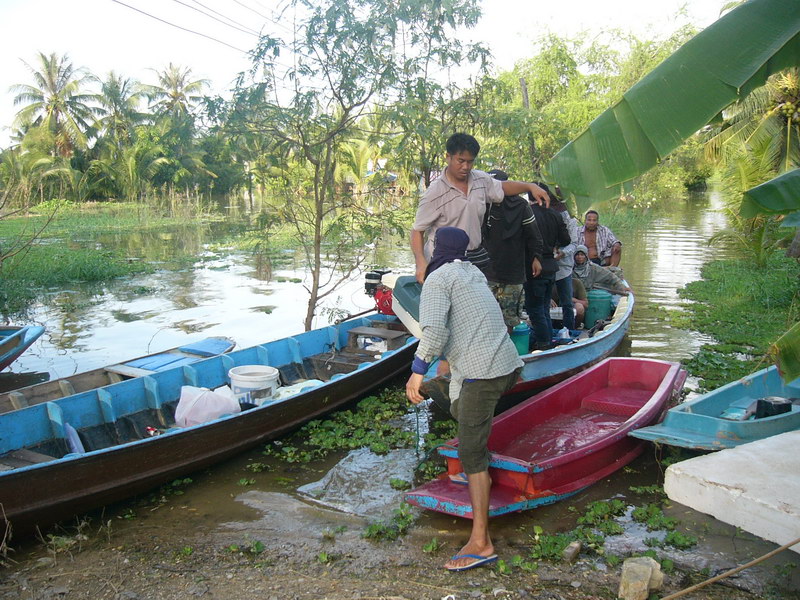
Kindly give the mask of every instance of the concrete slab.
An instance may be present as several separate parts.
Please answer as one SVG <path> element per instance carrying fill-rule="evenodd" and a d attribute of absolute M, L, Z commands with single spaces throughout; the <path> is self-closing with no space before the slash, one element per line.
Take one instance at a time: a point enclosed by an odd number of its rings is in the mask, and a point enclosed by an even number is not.
<path fill-rule="evenodd" d="M 668 466 L 665 477 L 665 491 L 670 499 L 780 545 L 784 545 L 800 537 L 800 435 L 800 431 L 793 431 L 710 454 L 693 458 Z M 790 548 L 800 554 L 800 543 Z"/>

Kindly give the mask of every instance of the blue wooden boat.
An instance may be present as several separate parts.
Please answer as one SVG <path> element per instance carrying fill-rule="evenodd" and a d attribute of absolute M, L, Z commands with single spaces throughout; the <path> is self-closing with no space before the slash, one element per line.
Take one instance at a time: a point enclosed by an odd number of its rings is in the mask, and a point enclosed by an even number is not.
<path fill-rule="evenodd" d="M 670 409 L 661 424 L 637 429 L 629 434 L 633 437 L 667 445 L 697 450 L 711 451 L 729 448 L 800 428 L 800 378 L 789 384 L 783 382 L 775 365 L 745 377 Z"/>
<path fill-rule="evenodd" d="M 64 518 L 148 490 L 160 484 L 225 459 L 245 449 L 281 435 L 314 418 L 318 418 L 408 370 L 417 342 L 394 317 L 376 314 L 146 375 L 0 415 L 0 520 L 11 526 L 15 534 L 24 534 Z M 278 369 L 282 385 L 295 388 L 296 394 L 255 407 L 243 405 L 245 410 L 186 428 L 175 428 L 175 411 L 184 385 L 213 389 L 228 384 L 230 368 L 248 365 L 268 365 Z M 309 380 L 308 386 L 296 385 Z"/>
<path fill-rule="evenodd" d="M 29 325 L 28 326 L 16 327 L 8 326 L 0 327 L 0 370 L 4 369 L 8 366 L 15 360 L 39 338 L 44 332 L 44 327 Z"/>
<path fill-rule="evenodd" d="M 122 381 L 126 379 L 148 375 L 167 369 L 191 364 L 206 358 L 231 351 L 235 346 L 235 342 L 229 338 L 218 336 L 212 336 L 186 345 L 84 372 L 24 387 L 0 394 L 0 413 L 22 408 Z"/>
<path fill-rule="evenodd" d="M 506 393 L 498 404 L 499 413 L 534 393 L 557 383 L 589 367 L 610 356 L 620 344 L 628 331 L 635 304 L 633 293 L 620 298 L 612 315 L 593 330 L 581 331 L 570 343 L 556 346 L 550 350 L 532 352 L 521 356 L 524 363 L 520 381 Z M 398 278 L 394 285 L 393 306 L 394 311 L 412 333 L 419 337 L 421 333 L 418 324 L 421 287 L 413 277 L 404 276 Z M 442 410 L 449 411 L 449 377 L 441 377 L 436 374 L 437 363 L 434 362 L 425 377 L 424 390 Z"/>

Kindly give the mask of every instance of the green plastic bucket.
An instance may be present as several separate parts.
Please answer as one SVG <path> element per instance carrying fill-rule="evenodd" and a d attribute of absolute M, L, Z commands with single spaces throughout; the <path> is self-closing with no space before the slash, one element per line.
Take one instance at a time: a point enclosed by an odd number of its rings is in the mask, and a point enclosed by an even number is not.
<path fill-rule="evenodd" d="M 593 327 L 597 320 L 603 320 L 607 319 L 611 312 L 611 306 L 612 294 L 603 290 L 592 290 L 587 293 L 588 305 L 585 315 L 584 323 L 587 329 Z"/>
<path fill-rule="evenodd" d="M 519 355 L 523 355 L 529 353 L 530 335 L 530 328 L 526 323 L 521 323 L 512 329 L 511 334 L 511 339 L 515 346 Z"/>

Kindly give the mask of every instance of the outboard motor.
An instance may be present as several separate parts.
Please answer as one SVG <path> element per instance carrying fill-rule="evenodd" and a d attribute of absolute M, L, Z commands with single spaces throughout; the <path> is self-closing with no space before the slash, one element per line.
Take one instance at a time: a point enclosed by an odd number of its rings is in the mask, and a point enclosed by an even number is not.
<path fill-rule="evenodd" d="M 365 274 L 365 293 L 369 296 L 375 299 L 376 309 L 380 314 L 391 315 L 395 315 L 392 309 L 392 289 L 382 284 L 382 276 L 390 272 L 389 270 L 374 270 Z"/>

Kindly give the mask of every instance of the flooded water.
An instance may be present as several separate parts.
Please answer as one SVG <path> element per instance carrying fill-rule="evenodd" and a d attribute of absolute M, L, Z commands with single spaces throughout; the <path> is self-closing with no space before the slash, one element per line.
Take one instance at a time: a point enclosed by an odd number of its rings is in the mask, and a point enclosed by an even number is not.
<path fill-rule="evenodd" d="M 205 259 L 181 272 L 166 271 L 92 286 L 53 291 L 50 300 L 33 309 L 33 320 L 46 326 L 48 332 L 0 378 L 0 388 L 10 389 L 49 377 L 59 377 L 215 335 L 231 337 L 241 348 L 301 332 L 306 306 L 305 275 L 298 259 L 284 269 L 266 270 L 251 256 L 239 253 L 211 253 L 207 245 L 214 240 L 187 229 L 188 243 Z M 397 497 L 383 487 L 376 491 L 375 480 L 387 477 L 368 470 L 377 461 L 349 457 L 355 471 L 340 477 L 329 472 L 342 455 L 309 469 L 273 464 L 271 470 L 254 475 L 245 468 L 254 461 L 270 462 L 254 450 L 195 476 L 186 496 L 157 510 L 142 510 L 140 518 L 115 525 L 115 535 L 122 536 L 149 528 L 171 529 L 178 538 L 185 529 L 236 533 L 241 537 L 255 518 L 263 531 L 287 535 L 302 530 L 317 532 L 344 524 L 355 528 L 354 514 L 363 510 L 347 510 L 346 500 L 329 488 L 333 479 L 347 482 L 346 495 L 361 498 L 375 512 L 369 490 L 394 502 Z M 682 309 L 678 288 L 699 278 L 702 265 L 720 252 L 707 246 L 708 238 L 726 225 L 718 196 L 704 195 L 677 203 L 646 230 L 618 235 L 624 240 L 622 267 L 636 294 L 636 309 L 623 352 L 636 356 L 678 361 L 686 359 L 706 341 L 701 335 L 669 327 L 663 309 Z M 630 467 L 589 488 L 570 501 L 494 520 L 497 535 L 524 546 L 523 527 L 541 523 L 548 531 L 574 528 L 575 513 L 592 501 L 631 496 L 630 487 L 655 485 L 662 479 L 660 464 L 651 453 L 636 460 Z M 693 559 L 695 567 L 719 566 L 773 547 L 755 538 L 739 535 L 738 547 L 731 548 L 732 528 L 680 506 L 672 510 L 717 541 L 706 545 Z M 359 275 L 325 300 L 324 307 L 355 313 L 371 308 Z M 406 245 L 387 242 L 366 262 L 411 273 L 412 256 Z M 469 523 L 434 513 L 422 513 L 416 526 L 426 534 L 447 531 L 466 537 Z M 116 240 L 151 258 L 182 239 L 139 236 L 134 240 Z M 346 511 L 337 513 L 320 507 L 322 491 L 336 497 L 326 505 Z M 118 516 L 127 514 L 137 506 L 134 502 L 109 509 Z M 641 551 L 647 534 L 631 535 Z M 408 471 L 407 457 L 390 461 Z M 317 327 L 330 321 L 322 315 L 316 318 Z M 302 486 L 317 502 L 296 491 Z"/>
<path fill-rule="evenodd" d="M 307 300 L 306 277 L 300 257 L 289 252 L 287 267 L 270 269 L 252 255 L 209 251 L 209 245 L 223 232 L 216 228 L 186 228 L 168 233 L 105 236 L 97 242 L 107 247 L 121 247 L 130 255 L 151 261 L 166 260 L 177 246 L 202 258 L 197 264 L 180 271 L 165 271 L 93 285 L 50 291 L 47 301 L 34 307 L 30 320 L 46 327 L 46 333 L 0 377 L 0 389 L 10 389 L 48 378 L 56 378 L 177 346 L 209 336 L 228 336 L 241 348 L 302 332 Z M 705 240 L 726 225 L 718 197 L 703 195 L 677 203 L 669 213 L 655 220 L 647 230 L 620 234 L 624 242 L 622 266 L 635 292 L 637 304 L 628 342 L 622 350 L 632 355 L 671 360 L 687 359 L 705 340 L 701 336 L 668 327 L 662 309 L 678 308 L 683 304 L 676 291 L 685 284 L 699 278 L 700 268 L 713 254 Z M 331 321 L 324 310 L 335 309 L 353 313 L 369 309 L 372 303 L 363 292 L 363 278 L 359 275 L 324 300 L 314 324 L 318 327 Z M 386 240 L 377 248 L 371 249 L 367 265 L 380 265 L 411 274 L 412 257 L 405 240 Z"/>

